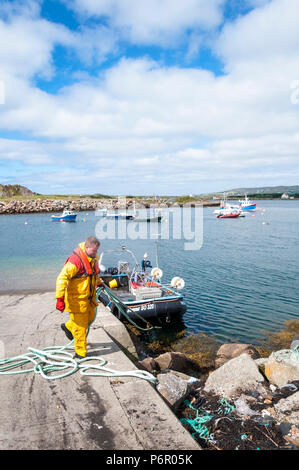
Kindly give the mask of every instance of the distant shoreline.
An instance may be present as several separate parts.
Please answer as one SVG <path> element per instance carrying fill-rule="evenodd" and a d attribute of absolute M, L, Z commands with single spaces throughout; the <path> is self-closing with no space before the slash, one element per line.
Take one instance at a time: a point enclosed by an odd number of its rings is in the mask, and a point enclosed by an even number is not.
<path fill-rule="evenodd" d="M 75 199 L 71 200 L 65 199 L 43 199 L 35 198 L 33 199 L 11 199 L 6 202 L 0 199 L 0 215 L 9 215 L 37 213 L 50 213 L 61 212 L 65 209 L 69 209 L 78 212 L 102 210 L 101 209 L 115 210 L 119 209 L 119 199 Z M 133 210 L 134 200 L 136 203 L 136 209 L 149 209 L 155 206 L 157 208 L 182 207 L 186 205 L 201 205 L 204 207 L 212 207 L 220 205 L 220 201 L 206 201 L 187 198 L 186 200 L 171 202 L 166 200 L 156 201 L 141 201 L 133 199 L 126 199 L 126 210 Z"/>
<path fill-rule="evenodd" d="M 36 213 L 57 213 L 61 212 L 65 209 L 69 209 L 78 212 L 95 211 L 105 209 L 114 211 L 119 209 L 119 200 L 115 198 L 109 198 L 93 199 L 89 198 L 75 199 L 46 199 L 37 197 L 28 199 L 0 199 L 0 215 L 12 215 Z M 184 197 L 179 197 L 175 200 L 171 201 L 165 198 L 160 198 L 159 201 L 153 200 L 141 200 L 137 198 L 126 198 L 126 210 L 133 210 L 135 202 L 136 209 L 165 208 L 186 207 L 191 206 L 216 207 L 220 205 L 221 200 L 203 200 L 188 196 Z M 265 197 L 259 198 L 253 197 L 253 201 L 294 201 L 299 200 L 299 198 L 290 199 L 272 198 Z M 241 197 L 229 197 L 228 200 L 237 201 Z"/>

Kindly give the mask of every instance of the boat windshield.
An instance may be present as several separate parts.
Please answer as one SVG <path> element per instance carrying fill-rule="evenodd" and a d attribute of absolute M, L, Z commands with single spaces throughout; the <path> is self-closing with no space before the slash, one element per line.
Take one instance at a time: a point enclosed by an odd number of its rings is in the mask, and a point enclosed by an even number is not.
<path fill-rule="evenodd" d="M 105 262 L 105 267 L 107 261 L 117 266 L 119 262 L 128 262 L 128 261 L 124 259 L 120 260 L 119 255 L 123 255 L 123 256 L 127 255 L 126 258 L 128 258 L 132 262 L 133 259 L 133 265 L 135 269 L 140 269 L 140 266 L 136 257 L 134 253 L 130 250 L 129 250 L 124 246 L 119 249 L 113 250 L 106 250 L 102 251 L 99 257 L 99 264 L 100 266 L 104 264 Z"/>

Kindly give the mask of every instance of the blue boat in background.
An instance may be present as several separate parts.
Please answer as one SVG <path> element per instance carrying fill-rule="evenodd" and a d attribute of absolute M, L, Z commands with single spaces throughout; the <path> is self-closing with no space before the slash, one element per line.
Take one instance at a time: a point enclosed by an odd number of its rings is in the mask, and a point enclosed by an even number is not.
<path fill-rule="evenodd" d="M 246 212 L 252 212 L 256 211 L 257 206 L 258 205 L 249 199 L 248 198 L 246 193 L 244 199 L 240 200 L 238 205 L 234 205 L 232 204 L 227 202 L 227 198 L 226 194 L 220 204 L 220 206 L 218 209 L 214 210 L 214 212 L 217 216 L 221 215 L 226 214 L 230 211 L 232 212 L 236 212 L 236 211 L 241 213 L 240 217 L 244 217 Z"/>
<path fill-rule="evenodd" d="M 247 194 L 245 194 L 245 199 L 241 200 L 239 200 L 240 206 L 240 210 L 243 211 L 255 211 L 257 204 L 252 201 L 248 199 Z"/>
<path fill-rule="evenodd" d="M 77 213 L 74 212 L 70 210 L 64 210 L 62 214 L 60 215 L 52 215 L 52 221 L 65 222 L 76 222 Z"/>

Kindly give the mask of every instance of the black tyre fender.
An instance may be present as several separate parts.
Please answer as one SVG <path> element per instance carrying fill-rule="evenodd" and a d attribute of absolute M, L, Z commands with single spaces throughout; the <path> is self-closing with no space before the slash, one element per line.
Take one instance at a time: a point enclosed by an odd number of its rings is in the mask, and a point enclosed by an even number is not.
<path fill-rule="evenodd" d="M 114 316 L 115 315 L 120 321 L 123 317 L 123 316 L 121 312 L 117 306 L 113 303 L 113 305 L 111 305 L 111 310 Z"/>

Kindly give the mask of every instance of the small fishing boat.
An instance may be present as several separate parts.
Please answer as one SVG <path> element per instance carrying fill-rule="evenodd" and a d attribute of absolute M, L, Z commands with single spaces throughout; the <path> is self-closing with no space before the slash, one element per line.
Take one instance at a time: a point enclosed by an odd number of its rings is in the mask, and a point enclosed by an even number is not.
<path fill-rule="evenodd" d="M 214 214 L 218 216 L 226 216 L 220 218 L 227 218 L 227 217 L 231 218 L 230 213 L 232 213 L 234 218 L 239 216 L 234 215 L 238 212 L 240 212 L 239 217 L 244 217 L 246 212 L 251 212 L 256 210 L 256 203 L 252 202 L 248 198 L 246 194 L 244 200 L 239 200 L 239 204 L 238 205 L 229 203 L 227 201 L 227 197 L 225 196 L 221 202 L 219 208 L 214 210 Z"/>
<path fill-rule="evenodd" d="M 98 208 L 100 209 L 96 209 L 95 214 L 96 216 L 101 217 L 105 217 L 107 213 L 107 209 L 102 209 Z"/>
<path fill-rule="evenodd" d="M 153 268 L 145 253 L 141 263 L 138 263 L 136 256 L 132 251 L 123 246 L 120 250 L 110 250 L 102 252 L 99 259 L 99 264 L 101 272 L 101 277 L 105 283 L 105 288 L 99 289 L 98 299 L 105 305 L 109 307 L 112 313 L 118 318 L 122 320 L 126 317 L 130 321 L 138 322 L 141 318 L 144 321 L 155 320 L 161 325 L 168 323 L 175 318 L 185 313 L 186 309 L 183 296 L 179 291 L 184 287 L 185 283 L 183 279 L 177 276 L 172 279 L 170 284 L 162 283 L 161 279 L 163 272 L 158 266 Z M 113 267 L 107 268 L 103 265 L 103 258 L 108 256 L 118 260 Z M 118 258 L 120 254 L 122 258 L 125 254 L 130 257 L 130 261 L 125 261 Z M 146 272 L 150 268 L 152 268 L 150 272 Z"/>
<path fill-rule="evenodd" d="M 161 216 L 163 215 L 151 216 L 150 215 L 146 217 L 141 217 L 137 216 L 132 219 L 133 220 L 136 222 L 161 222 L 163 217 Z"/>
<path fill-rule="evenodd" d="M 239 209 L 229 208 L 225 208 L 227 209 L 223 209 L 218 215 L 215 216 L 218 218 L 237 218 L 241 216 L 241 212 Z"/>
<path fill-rule="evenodd" d="M 226 194 L 222 200 L 221 200 L 219 208 L 214 210 L 213 213 L 218 216 L 226 213 L 229 213 L 229 211 L 240 211 L 240 206 L 238 205 L 234 205 L 230 203 L 227 202 L 227 197 Z"/>
<path fill-rule="evenodd" d="M 145 210 L 145 214 L 139 215 L 139 211 L 136 211 L 135 202 L 134 203 L 134 211 L 133 218 L 130 220 L 134 220 L 136 222 L 161 222 L 163 217 L 160 211 L 155 208 L 154 207 L 153 212 L 152 216 L 150 213 L 148 216 L 146 209 Z"/>
<path fill-rule="evenodd" d="M 134 219 L 134 215 L 126 212 L 115 212 L 107 211 L 104 217 L 111 219 L 123 219 L 130 220 Z"/>
<path fill-rule="evenodd" d="M 51 219 L 53 220 L 51 221 L 69 222 L 76 222 L 76 218 L 78 214 L 70 210 L 66 210 L 66 208 L 61 215 L 52 215 Z"/>
<path fill-rule="evenodd" d="M 255 211 L 257 206 L 256 203 L 255 203 L 249 199 L 248 200 L 247 194 L 245 194 L 245 198 L 243 200 L 239 200 L 240 206 L 241 211 Z"/>

